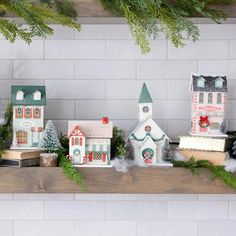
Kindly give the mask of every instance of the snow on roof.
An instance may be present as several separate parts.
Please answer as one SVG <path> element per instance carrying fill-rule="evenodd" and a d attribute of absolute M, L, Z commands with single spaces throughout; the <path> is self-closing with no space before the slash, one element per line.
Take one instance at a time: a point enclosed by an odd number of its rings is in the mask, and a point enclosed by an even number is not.
<path fill-rule="evenodd" d="M 87 138 L 112 138 L 113 130 L 113 126 L 112 122 L 109 121 L 108 124 L 104 124 L 103 125 L 102 120 L 89 121 L 83 120 L 80 120 L 76 121 L 68 121 L 68 137 L 71 134 L 76 126 L 79 126 L 79 128 L 84 134 Z"/>
<path fill-rule="evenodd" d="M 138 129 L 145 123 L 149 120 L 151 120 L 153 124 L 157 129 L 160 133 L 164 134 L 167 139 L 170 140 L 170 139 L 166 134 L 159 126 L 152 118 L 153 117 L 148 116 L 150 117 L 148 117 L 140 122 L 137 122 L 135 128 L 131 130 L 133 131 L 131 132 L 130 132 L 126 139 L 126 141 L 129 139 L 132 134 L 135 134 Z"/>

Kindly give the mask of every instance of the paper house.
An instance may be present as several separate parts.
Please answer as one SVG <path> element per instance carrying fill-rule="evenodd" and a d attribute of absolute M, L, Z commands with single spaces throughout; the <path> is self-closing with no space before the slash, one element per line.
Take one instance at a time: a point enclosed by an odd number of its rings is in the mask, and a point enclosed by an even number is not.
<path fill-rule="evenodd" d="M 227 136 L 222 132 L 225 128 L 225 116 L 227 96 L 228 90 L 227 85 L 227 81 L 226 76 L 219 76 L 203 75 L 193 74 L 191 80 L 192 102 L 191 135 L 214 136 Z"/>
<path fill-rule="evenodd" d="M 160 165 L 167 166 L 172 165 L 165 160 L 165 151 L 166 147 L 169 143 L 170 139 L 168 137 L 152 118 L 153 102 L 146 85 L 144 82 L 141 92 L 138 103 L 138 110 L 139 122 L 134 130 L 130 134 L 126 140 L 133 145 L 134 155 L 135 159 L 138 159 L 149 165 Z"/>
<path fill-rule="evenodd" d="M 12 149 L 35 149 L 39 148 L 39 143 L 41 139 L 44 125 L 44 107 L 46 104 L 46 95 L 45 86 L 11 86 L 11 100 L 13 107 L 13 138 Z"/>
<path fill-rule="evenodd" d="M 106 116 L 102 120 L 92 121 L 68 121 L 68 127 L 69 149 L 69 154 L 73 164 L 75 165 L 98 166 L 105 166 L 110 164 L 110 156 L 111 140 L 113 132 L 113 127 L 112 122 L 110 122 Z"/>

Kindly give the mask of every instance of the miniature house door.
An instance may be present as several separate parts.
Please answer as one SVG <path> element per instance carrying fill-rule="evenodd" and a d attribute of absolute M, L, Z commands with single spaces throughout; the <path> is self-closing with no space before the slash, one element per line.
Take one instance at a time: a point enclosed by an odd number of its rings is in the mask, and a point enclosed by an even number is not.
<path fill-rule="evenodd" d="M 19 144 L 27 144 L 28 142 L 28 135 L 26 131 L 18 131 L 16 132 L 17 142 Z"/>
<path fill-rule="evenodd" d="M 33 147 L 37 147 L 39 144 L 39 133 L 35 131 L 33 132 L 32 133 L 32 145 Z"/>
<path fill-rule="evenodd" d="M 81 153 L 79 149 L 74 149 L 73 154 L 73 163 L 76 164 L 81 164 Z"/>

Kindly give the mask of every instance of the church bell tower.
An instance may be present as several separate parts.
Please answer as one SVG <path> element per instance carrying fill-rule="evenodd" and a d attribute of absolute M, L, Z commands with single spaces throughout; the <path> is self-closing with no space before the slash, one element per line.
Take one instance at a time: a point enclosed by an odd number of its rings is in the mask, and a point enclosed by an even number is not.
<path fill-rule="evenodd" d="M 141 121 L 147 118 L 152 116 L 152 107 L 153 101 L 151 97 L 149 92 L 145 83 L 144 82 L 142 88 L 138 103 L 138 111 L 139 121 Z"/>

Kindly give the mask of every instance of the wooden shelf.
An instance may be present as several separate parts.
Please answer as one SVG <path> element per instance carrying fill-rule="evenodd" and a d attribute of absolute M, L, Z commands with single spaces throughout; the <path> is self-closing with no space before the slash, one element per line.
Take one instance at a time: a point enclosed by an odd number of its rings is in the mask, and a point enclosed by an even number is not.
<path fill-rule="evenodd" d="M 77 185 L 65 177 L 62 168 L 42 168 L 38 167 L 30 168 L 8 168 L 2 167 L 0 170 L 0 193 L 110 193 L 131 194 L 141 193 L 144 194 L 192 194 L 196 193 L 203 194 L 221 194 L 236 193 L 236 191 L 222 183 L 222 181 L 214 178 L 210 172 L 204 169 L 200 171 L 199 175 L 194 175 L 188 170 L 181 168 L 135 168 L 127 173 L 118 172 L 112 168 L 78 168 L 83 177 L 88 189 L 87 192 L 85 192 Z"/>

